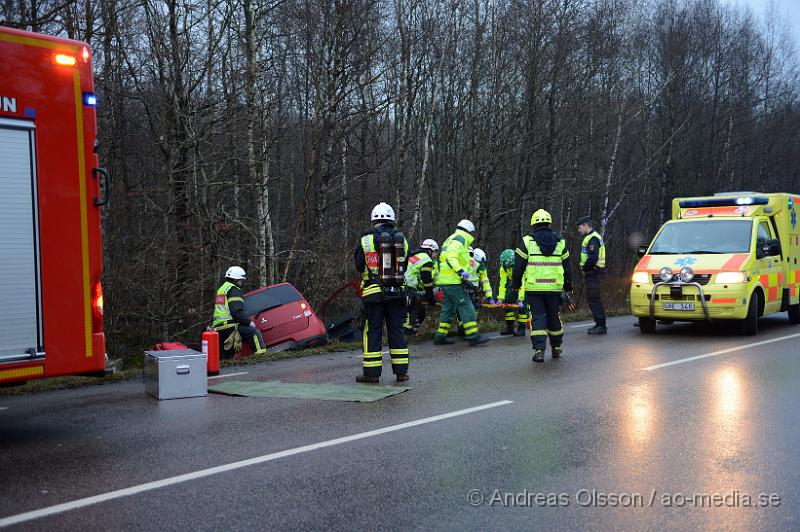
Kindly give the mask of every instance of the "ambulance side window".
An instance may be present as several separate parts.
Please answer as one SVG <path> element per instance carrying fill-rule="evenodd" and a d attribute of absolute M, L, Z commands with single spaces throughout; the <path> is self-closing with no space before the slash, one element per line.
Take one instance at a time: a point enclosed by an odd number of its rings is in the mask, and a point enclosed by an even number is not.
<path fill-rule="evenodd" d="M 771 231 L 769 226 L 767 222 L 760 222 L 758 227 L 757 238 L 757 244 L 760 245 L 765 244 L 768 240 L 772 239 Z"/>

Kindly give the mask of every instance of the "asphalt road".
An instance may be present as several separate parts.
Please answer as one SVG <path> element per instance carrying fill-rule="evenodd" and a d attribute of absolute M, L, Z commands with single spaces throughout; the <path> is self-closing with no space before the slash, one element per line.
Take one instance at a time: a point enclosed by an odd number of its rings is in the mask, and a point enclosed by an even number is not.
<path fill-rule="evenodd" d="M 731 328 L 679 324 L 661 328 L 656 335 L 642 336 L 629 316 L 611 319 L 608 337 L 588 337 L 582 324 L 568 325 L 563 359 L 533 365 L 528 338 L 497 338 L 483 347 L 412 345 L 410 391 L 374 403 L 242 398 L 220 396 L 159 402 L 145 395 L 141 381 L 0 399 L 0 528 L 19 516 L 26 520 L 8 527 L 23 530 L 310 530 L 656 529 L 800 529 L 800 384 L 799 329 L 782 316 L 762 320 L 759 337 L 738 336 Z M 360 370 L 357 352 L 324 355 L 228 370 L 249 372 L 231 379 L 350 383 Z M 384 372 L 384 384 L 393 383 L 393 376 Z"/>

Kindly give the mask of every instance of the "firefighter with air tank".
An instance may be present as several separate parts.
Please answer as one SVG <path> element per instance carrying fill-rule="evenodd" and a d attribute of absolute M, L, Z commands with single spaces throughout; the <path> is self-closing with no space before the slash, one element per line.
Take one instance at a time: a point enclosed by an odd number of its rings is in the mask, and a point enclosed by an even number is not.
<path fill-rule="evenodd" d="M 392 368 L 398 382 L 408 381 L 409 352 L 403 328 L 406 315 L 406 300 L 404 288 L 408 249 L 408 244 L 404 236 L 395 226 L 395 212 L 388 203 L 381 202 L 373 208 L 371 215 L 373 228 L 362 235 L 354 253 L 355 268 L 361 275 L 361 294 L 365 317 L 363 336 L 363 374 L 355 378 L 358 383 L 379 383 L 382 370 L 382 344 L 384 323 L 386 325 Z"/>

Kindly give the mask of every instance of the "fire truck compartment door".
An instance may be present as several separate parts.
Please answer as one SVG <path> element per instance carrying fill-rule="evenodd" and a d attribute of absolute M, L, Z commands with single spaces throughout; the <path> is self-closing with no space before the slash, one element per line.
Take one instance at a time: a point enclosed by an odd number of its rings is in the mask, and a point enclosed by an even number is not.
<path fill-rule="evenodd" d="M 34 131 L 32 122 L 18 120 L 0 119 L 0 251 L 0 271 L 3 275 L 0 287 L 0 363 L 41 355 L 43 350 L 38 242 L 39 238 L 38 225 Z"/>

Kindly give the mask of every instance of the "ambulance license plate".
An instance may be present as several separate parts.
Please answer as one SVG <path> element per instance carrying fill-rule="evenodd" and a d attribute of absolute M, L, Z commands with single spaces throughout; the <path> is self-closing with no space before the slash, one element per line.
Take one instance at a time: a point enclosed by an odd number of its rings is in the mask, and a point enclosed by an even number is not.
<path fill-rule="evenodd" d="M 694 303 L 663 303 L 663 310 L 676 311 L 694 311 L 695 307 Z"/>

